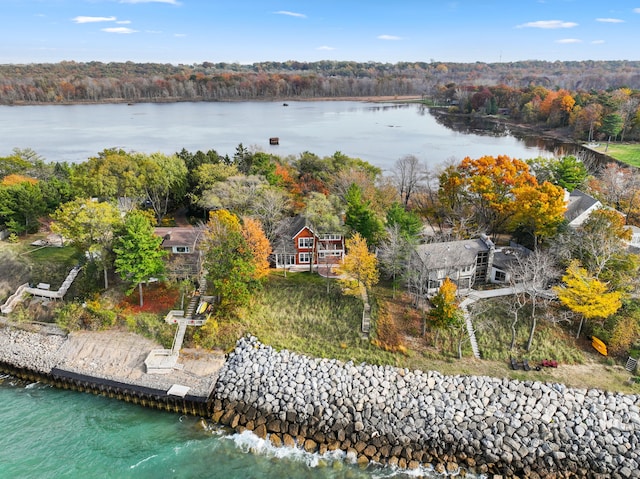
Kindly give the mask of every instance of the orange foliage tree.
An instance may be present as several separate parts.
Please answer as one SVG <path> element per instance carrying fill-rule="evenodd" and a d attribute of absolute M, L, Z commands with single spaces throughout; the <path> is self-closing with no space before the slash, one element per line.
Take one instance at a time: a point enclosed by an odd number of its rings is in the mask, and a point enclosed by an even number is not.
<path fill-rule="evenodd" d="M 267 276 L 269 272 L 269 256 L 272 252 L 271 244 L 264 234 L 260 221 L 246 216 L 243 220 L 242 234 L 253 257 L 255 268 L 255 279 L 261 279 Z"/>
<path fill-rule="evenodd" d="M 534 176 L 530 173 L 528 165 L 523 161 L 511 158 L 505 155 L 495 156 L 484 156 L 475 160 L 467 157 L 458 165 L 454 174 L 461 176 L 455 181 L 461 183 L 462 193 L 467 203 L 471 204 L 478 222 L 483 227 L 490 233 L 498 230 L 503 227 L 509 218 L 515 211 L 514 190 L 527 185 L 536 186 L 537 182 Z"/>
<path fill-rule="evenodd" d="M 10 174 L 3 178 L 1 184 L 3 186 L 11 186 L 22 183 L 27 183 L 34 184 L 39 183 L 37 179 L 19 174 Z"/>

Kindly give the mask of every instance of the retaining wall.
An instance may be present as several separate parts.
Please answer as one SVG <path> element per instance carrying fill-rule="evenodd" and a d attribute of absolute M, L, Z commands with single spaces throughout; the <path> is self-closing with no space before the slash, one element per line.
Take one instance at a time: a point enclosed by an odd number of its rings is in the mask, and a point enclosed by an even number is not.
<path fill-rule="evenodd" d="M 296 445 L 312 452 L 341 449 L 358 462 L 373 461 L 415 469 L 421 464 L 433 464 L 437 471 L 454 470 L 460 465 L 471 472 L 498 474 L 510 477 L 580 477 L 617 478 L 640 477 L 640 396 L 571 388 L 562 385 L 481 377 L 447 376 L 435 373 L 309 358 L 286 351 L 278 352 L 251 337 L 240 340 L 221 372 L 214 393 L 214 419 L 239 430 L 250 429 L 262 437 L 269 437 L 274 444 Z"/>

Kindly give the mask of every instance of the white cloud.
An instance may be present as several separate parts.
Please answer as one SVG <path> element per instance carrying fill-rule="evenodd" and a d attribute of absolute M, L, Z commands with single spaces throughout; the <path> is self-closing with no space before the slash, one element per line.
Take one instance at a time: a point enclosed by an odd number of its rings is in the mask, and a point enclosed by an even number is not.
<path fill-rule="evenodd" d="M 567 39 L 561 39 L 556 41 L 556 43 L 565 44 L 573 44 L 582 43 L 582 40 L 569 38 L 565 38 Z"/>
<path fill-rule="evenodd" d="M 606 23 L 624 23 L 624 20 L 620 19 L 612 18 L 597 18 L 596 21 Z"/>
<path fill-rule="evenodd" d="M 79 24 L 90 23 L 105 22 L 109 22 L 116 21 L 117 18 L 115 16 L 105 17 L 80 16 L 79 16 L 72 18 L 72 22 Z"/>
<path fill-rule="evenodd" d="M 182 4 L 179 1 L 175 0 L 120 0 L 120 3 L 134 4 L 143 3 L 161 3 L 175 5 L 177 6 Z"/>
<path fill-rule="evenodd" d="M 138 31 L 133 29 L 125 27 L 109 27 L 111 28 L 106 28 L 100 29 L 103 31 L 109 33 L 124 34 L 128 34 L 135 33 Z"/>
<path fill-rule="evenodd" d="M 606 42 L 603 40 L 595 40 L 590 43 L 592 44 L 603 44 Z"/>
<path fill-rule="evenodd" d="M 549 29 L 570 28 L 578 26 L 578 24 L 573 22 L 567 22 L 559 20 L 550 20 L 546 21 L 540 21 L 530 22 L 523 24 L 517 26 L 517 28 L 534 28 Z"/>
<path fill-rule="evenodd" d="M 390 35 L 382 34 L 384 35 L 379 35 L 377 38 L 381 40 L 390 40 L 392 41 L 401 40 L 401 37 Z"/>
<path fill-rule="evenodd" d="M 334 49 L 336 48 L 324 45 L 316 48 L 316 50 L 323 51 L 331 51 L 336 50 Z"/>
<path fill-rule="evenodd" d="M 279 15 L 283 15 L 295 17 L 300 18 L 307 18 L 307 16 L 305 14 L 288 11 L 277 11 L 272 13 Z"/>
<path fill-rule="evenodd" d="M 116 24 L 123 24 L 121 25 L 131 24 L 131 21 L 129 20 L 124 20 L 120 21 L 116 21 Z"/>

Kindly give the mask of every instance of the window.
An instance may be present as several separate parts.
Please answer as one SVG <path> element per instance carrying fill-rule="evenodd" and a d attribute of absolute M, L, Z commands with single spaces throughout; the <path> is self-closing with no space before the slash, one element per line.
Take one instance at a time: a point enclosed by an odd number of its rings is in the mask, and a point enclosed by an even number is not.
<path fill-rule="evenodd" d="M 310 253 L 299 253 L 298 257 L 299 263 L 310 263 L 311 255 Z"/>
<path fill-rule="evenodd" d="M 173 253 L 182 254 L 190 253 L 190 248 L 187 246 L 174 246 L 173 245 L 172 250 Z"/>
<path fill-rule="evenodd" d="M 340 257 L 341 255 L 341 251 L 321 251 L 318 253 L 318 257 L 322 259 L 323 259 L 327 257 Z"/>
<path fill-rule="evenodd" d="M 324 240 L 336 241 L 341 240 L 341 235 L 335 234 L 325 234 L 321 236 L 321 239 Z"/>
<path fill-rule="evenodd" d="M 313 248 L 313 238 L 298 238 L 298 248 L 301 249 L 309 249 Z"/>
<path fill-rule="evenodd" d="M 277 254 L 276 256 L 276 260 L 277 266 L 289 266 L 295 264 L 295 255 L 293 254 Z"/>
<path fill-rule="evenodd" d="M 495 273 L 495 281 L 498 282 L 505 282 L 506 280 L 506 273 L 502 271 L 496 270 Z"/>

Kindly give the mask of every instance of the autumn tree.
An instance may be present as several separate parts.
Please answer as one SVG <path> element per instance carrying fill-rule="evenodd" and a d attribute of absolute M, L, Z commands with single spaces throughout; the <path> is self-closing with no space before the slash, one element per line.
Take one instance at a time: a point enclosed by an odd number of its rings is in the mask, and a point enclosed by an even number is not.
<path fill-rule="evenodd" d="M 269 263 L 268 259 L 272 251 L 271 245 L 262 228 L 260 221 L 249 217 L 244 217 L 242 223 L 242 233 L 247 247 L 251 253 L 255 267 L 255 271 L 254 275 L 255 279 L 260 280 L 266 277 L 269 273 Z"/>
<path fill-rule="evenodd" d="M 622 293 L 618 291 L 610 291 L 607 285 L 588 273 L 580 264 L 579 260 L 574 260 L 570 263 L 562 280 L 564 284 L 553 287 L 562 303 L 572 311 L 581 315 L 581 319 L 576 338 L 580 335 L 584 320 L 599 318 L 603 320 L 614 314 L 622 306 L 621 299 Z"/>
<path fill-rule="evenodd" d="M 139 293 L 139 303 L 141 307 L 144 305 L 142 284 L 152 278 L 161 278 L 164 273 L 165 267 L 164 258 L 168 253 L 161 248 L 162 238 L 156 235 L 150 218 L 146 213 L 138 210 L 133 210 L 126 215 L 122 226 L 113 242 L 113 250 L 115 254 L 115 269 L 122 279 L 131 283 L 128 293 L 129 295 L 138 285 Z"/>
<path fill-rule="evenodd" d="M 219 312 L 230 314 L 235 308 L 245 305 L 249 301 L 251 293 L 260 285 L 260 281 L 266 274 L 265 261 L 270 251 L 263 233 L 257 222 L 249 221 L 249 226 L 244 228 L 238 217 L 227 210 L 217 210 L 210 213 L 210 218 L 206 226 L 202 246 L 204 253 L 204 267 L 207 273 L 207 278 L 212 289 L 219 299 Z"/>
<path fill-rule="evenodd" d="M 379 274 L 376 256 L 368 250 L 367 242 L 359 233 L 355 233 L 352 237 L 346 240 L 346 245 L 347 253 L 342 263 L 338 268 L 338 273 L 342 276 L 339 281 L 344 291 L 348 294 L 360 297 L 363 295 L 363 290 L 368 290 L 378 282 Z"/>
<path fill-rule="evenodd" d="M 637 287 L 636 277 L 640 266 L 640 261 L 637 255 L 628 251 L 627 242 L 631 237 L 631 231 L 626 227 L 624 217 L 615 210 L 602 208 L 592 212 L 588 219 L 577 229 L 568 231 L 554 240 L 554 249 L 566 260 L 575 259 L 579 260 L 581 265 L 594 277 L 609 284 L 612 289 L 621 291 L 630 292 Z"/>
<path fill-rule="evenodd" d="M 431 299 L 432 308 L 428 311 L 428 317 L 432 324 L 438 332 L 442 330 L 451 330 L 460 326 L 460 323 L 464 321 L 464 316 L 458 305 L 456 294 L 457 290 L 457 286 L 447 277 L 443 282 L 439 289 L 437 294 Z M 461 357 L 461 345 L 459 345 L 459 357 Z"/>
<path fill-rule="evenodd" d="M 79 198 L 62 205 L 52 216 L 51 230 L 73 244 L 81 254 L 86 255 L 89 259 L 102 268 L 103 272 L 105 289 L 108 288 L 108 270 L 111 265 L 111 249 L 115 231 L 121 221 L 119 211 L 111 203 L 94 201 L 90 199 Z"/>
<path fill-rule="evenodd" d="M 454 168 L 448 170 L 442 179 L 441 187 L 446 188 L 449 192 L 443 195 L 455 210 L 456 203 L 464 202 L 473 209 L 477 223 L 491 233 L 502 229 L 515 211 L 514 192 L 519 188 L 525 186 L 535 186 L 537 183 L 526 162 L 503 155 L 497 157 L 485 156 L 473 161 L 469 156 Z"/>
<path fill-rule="evenodd" d="M 536 186 L 530 185 L 524 185 L 514 190 L 514 211 L 510 219 L 511 228 L 521 234 L 527 234 L 533 239 L 532 244 L 535 249 L 540 240 L 554 236 L 559 226 L 563 223 L 566 206 L 564 198 L 564 191 L 560 186 L 555 186 L 549 182 L 545 182 Z"/>

